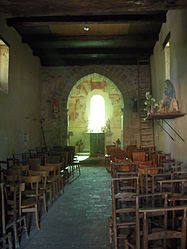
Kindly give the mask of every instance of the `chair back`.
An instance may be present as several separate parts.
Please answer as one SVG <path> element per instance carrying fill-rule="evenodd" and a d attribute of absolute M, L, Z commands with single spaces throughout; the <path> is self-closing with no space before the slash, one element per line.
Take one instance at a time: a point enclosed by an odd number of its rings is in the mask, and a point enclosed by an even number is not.
<path fill-rule="evenodd" d="M 106 151 L 107 155 L 111 155 L 111 149 L 117 147 L 114 145 L 106 145 Z"/>
<path fill-rule="evenodd" d="M 30 166 L 28 165 L 21 165 L 17 166 L 13 166 L 8 172 L 9 172 L 9 175 L 20 175 L 21 176 L 22 175 L 26 175 L 24 176 L 28 175 L 28 173 Z"/>
<path fill-rule="evenodd" d="M 48 163 L 59 163 L 61 160 L 61 156 L 59 155 L 51 155 L 47 157 L 46 156 L 45 163 L 45 164 Z"/>
<path fill-rule="evenodd" d="M 126 156 L 130 159 L 132 159 L 132 152 L 137 150 L 137 146 L 135 145 L 128 145 L 126 148 Z"/>
<path fill-rule="evenodd" d="M 62 151 L 61 154 L 61 159 L 62 163 L 64 166 L 64 168 L 68 166 L 68 151 Z"/>
<path fill-rule="evenodd" d="M 62 164 L 60 163 L 54 163 L 56 164 L 52 163 L 54 164 L 47 164 L 43 167 L 49 168 L 48 169 L 51 173 L 52 171 L 54 175 L 58 173 L 60 171 Z"/>
<path fill-rule="evenodd" d="M 133 161 L 139 161 L 137 162 L 141 161 L 145 161 L 146 157 L 146 153 L 141 151 L 135 151 L 137 152 L 132 152 L 132 157 Z"/>
<path fill-rule="evenodd" d="M 41 175 L 35 175 L 33 176 L 24 176 L 20 177 L 20 181 L 23 183 L 25 183 L 26 188 L 28 187 L 30 189 L 35 190 L 35 195 L 36 199 L 38 197 L 38 193 L 39 183 L 41 180 Z"/>
<path fill-rule="evenodd" d="M 37 158 L 28 158 L 28 163 L 30 167 L 30 169 L 35 170 L 42 164 L 42 162 L 41 158 L 35 157 Z"/>
<path fill-rule="evenodd" d="M 41 177 L 41 181 L 43 185 L 44 190 L 46 187 L 47 182 L 47 178 L 49 175 L 49 174 L 48 170 L 36 170 L 38 171 L 29 170 L 29 176 L 35 176 L 39 175 Z"/>

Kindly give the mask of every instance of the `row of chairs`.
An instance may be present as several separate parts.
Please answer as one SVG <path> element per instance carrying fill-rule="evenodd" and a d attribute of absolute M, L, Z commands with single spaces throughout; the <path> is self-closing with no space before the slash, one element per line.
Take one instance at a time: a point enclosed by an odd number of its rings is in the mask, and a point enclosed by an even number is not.
<path fill-rule="evenodd" d="M 118 162 L 121 160 L 127 160 L 134 163 L 141 164 L 139 163 L 144 164 L 152 166 L 153 165 L 159 167 L 163 167 L 165 163 L 166 164 L 171 163 L 175 163 L 175 159 L 171 159 L 171 154 L 165 153 L 161 151 L 156 151 L 156 149 L 152 147 L 144 149 L 138 148 L 135 145 L 129 146 L 124 150 L 120 150 L 122 149 L 113 145 L 106 145 L 107 153 L 105 156 L 105 163 L 108 170 L 111 171 L 111 163 Z"/>
<path fill-rule="evenodd" d="M 44 213 L 46 214 L 48 209 L 48 199 L 51 207 L 56 198 L 64 191 L 64 184 L 69 181 L 70 178 L 74 176 L 76 170 L 80 173 L 80 164 L 76 157 L 71 165 L 66 165 L 62 163 L 45 163 L 45 165 L 41 165 L 41 161 L 37 157 L 28 159 L 28 165 L 14 165 L 9 169 L 5 171 L 5 169 L 1 175 L 1 203 L 2 230 L 0 244 L 3 248 L 12 248 L 11 241 L 14 241 L 14 247 L 17 248 L 19 247 L 19 231 L 24 229 L 26 233 L 26 237 L 28 237 L 27 227 L 25 215 L 27 213 L 35 213 L 35 222 L 38 230 L 40 229 L 39 220 L 39 203 L 42 203 Z M 8 212 L 9 208 L 13 218 L 9 219 L 11 214 Z M 14 236 L 11 237 L 10 231 L 13 231 Z"/>
<path fill-rule="evenodd" d="M 139 172 L 134 172 L 126 171 L 126 165 L 124 166 L 125 170 L 122 170 L 122 165 L 118 166 L 113 169 L 112 182 L 112 204 L 113 214 L 109 224 L 110 230 L 110 241 L 114 243 L 114 248 L 117 249 L 121 248 L 146 249 L 155 247 L 158 248 L 168 248 L 168 244 L 171 248 L 186 248 L 186 226 L 187 204 L 186 185 L 187 181 L 186 172 L 182 172 L 182 165 L 174 165 L 169 171 L 160 173 L 147 172 L 144 179 L 146 182 L 144 192 L 141 189 L 141 178 Z"/>

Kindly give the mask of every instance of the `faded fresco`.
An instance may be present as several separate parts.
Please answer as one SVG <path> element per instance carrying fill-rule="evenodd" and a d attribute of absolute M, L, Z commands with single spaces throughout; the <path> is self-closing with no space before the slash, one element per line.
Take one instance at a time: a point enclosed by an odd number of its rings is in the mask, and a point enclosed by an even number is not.
<path fill-rule="evenodd" d="M 69 130 L 73 135 L 70 142 L 74 146 L 78 140 L 81 139 L 83 140 L 85 150 L 89 150 L 89 134 L 90 132 L 88 127 L 90 112 L 90 103 L 91 97 L 97 94 L 103 96 L 105 103 L 105 125 L 106 127 L 109 120 L 110 124 L 110 135 L 108 134 L 106 143 L 110 144 L 117 140 L 118 138 L 121 139 L 121 110 L 123 106 L 123 101 L 120 92 L 114 84 L 108 79 L 104 77 L 97 74 L 92 74 L 81 78 L 73 88 L 69 96 L 68 104 L 69 124 Z M 104 132 L 107 132 L 104 126 Z"/>
<path fill-rule="evenodd" d="M 95 65 L 82 67 L 75 66 L 71 67 L 57 67 L 53 68 L 47 67 L 42 68 L 42 74 L 41 115 L 44 120 L 44 127 L 47 143 L 53 146 L 59 145 L 63 146 L 70 143 L 72 146 L 81 139 L 84 144 L 84 149 L 88 150 L 89 138 L 88 130 L 89 124 L 89 117 L 90 99 L 96 94 L 101 95 L 105 101 L 107 126 L 109 124 L 111 132 L 106 134 L 105 133 L 106 143 L 111 144 L 121 137 L 121 145 L 123 149 L 130 144 L 135 144 L 140 145 L 140 134 L 138 108 L 138 86 L 137 67 L 136 65 L 116 66 L 107 66 Z M 145 65 L 141 65 L 141 80 L 148 83 L 150 80 L 150 75 L 149 66 Z M 54 100 L 54 96 L 57 100 L 58 104 L 58 112 L 54 112 L 57 108 L 52 107 Z"/>

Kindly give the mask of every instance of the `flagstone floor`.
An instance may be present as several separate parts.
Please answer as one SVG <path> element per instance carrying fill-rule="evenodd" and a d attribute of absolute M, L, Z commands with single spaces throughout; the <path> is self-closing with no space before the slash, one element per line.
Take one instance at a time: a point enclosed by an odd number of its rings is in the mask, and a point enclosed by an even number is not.
<path fill-rule="evenodd" d="M 40 231 L 37 231 L 35 227 L 32 228 L 30 236 L 28 240 L 24 239 L 21 244 L 21 249 L 97 249 L 110 249 L 109 238 L 108 219 L 112 212 L 111 197 L 111 181 L 110 174 L 106 171 L 105 167 L 94 167 L 90 166 L 88 167 L 81 167 L 81 176 L 75 176 L 72 182 L 66 184 L 64 193 L 57 199 L 51 208 L 49 208 L 48 214 L 43 216 L 40 223 Z M 24 237 L 23 233 L 22 237 Z"/>

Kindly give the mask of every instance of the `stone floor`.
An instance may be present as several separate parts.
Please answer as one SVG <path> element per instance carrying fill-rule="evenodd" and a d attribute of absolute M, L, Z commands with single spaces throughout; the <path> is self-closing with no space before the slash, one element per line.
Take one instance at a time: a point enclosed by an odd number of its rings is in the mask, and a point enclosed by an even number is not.
<path fill-rule="evenodd" d="M 81 175 L 65 186 L 65 192 L 60 196 L 49 210 L 48 214 L 41 218 L 41 228 L 38 232 L 35 227 L 31 229 L 31 233 L 28 240 L 23 239 L 21 245 L 21 249 L 97 249 L 110 249 L 108 226 L 108 218 L 111 214 L 111 193 L 110 189 L 111 181 L 110 175 L 104 167 L 81 167 Z"/>

